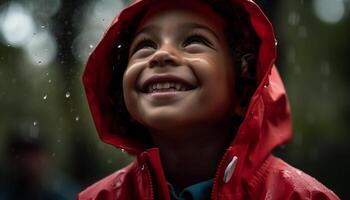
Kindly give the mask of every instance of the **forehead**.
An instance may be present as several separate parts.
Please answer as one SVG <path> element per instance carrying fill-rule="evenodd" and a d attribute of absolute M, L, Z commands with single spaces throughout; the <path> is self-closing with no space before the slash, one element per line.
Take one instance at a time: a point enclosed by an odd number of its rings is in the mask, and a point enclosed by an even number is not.
<path fill-rule="evenodd" d="M 170 24 L 175 26 L 185 24 L 190 24 L 192 23 L 198 25 L 205 26 L 214 30 L 215 31 L 224 28 L 225 24 L 224 19 L 207 4 L 196 0 L 192 0 L 190 3 L 182 1 L 177 2 L 171 1 L 167 1 L 158 4 L 151 8 L 145 15 L 141 21 L 137 28 L 137 33 L 144 29 L 148 27 L 161 26 L 165 24 L 168 25 Z"/>

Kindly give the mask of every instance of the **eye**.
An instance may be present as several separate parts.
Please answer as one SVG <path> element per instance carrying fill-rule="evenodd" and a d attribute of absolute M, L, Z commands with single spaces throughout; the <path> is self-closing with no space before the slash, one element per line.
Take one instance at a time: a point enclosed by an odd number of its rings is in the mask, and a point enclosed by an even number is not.
<path fill-rule="evenodd" d="M 134 54 L 135 53 L 138 51 L 143 50 L 150 50 L 155 49 L 157 48 L 157 44 L 152 40 L 147 38 L 142 38 L 144 39 L 141 39 L 133 49 L 132 53 Z"/>
<path fill-rule="evenodd" d="M 193 34 L 186 38 L 186 39 L 183 44 L 184 47 L 194 44 L 201 44 L 211 47 L 212 45 L 212 44 L 206 37 L 199 34 Z"/>

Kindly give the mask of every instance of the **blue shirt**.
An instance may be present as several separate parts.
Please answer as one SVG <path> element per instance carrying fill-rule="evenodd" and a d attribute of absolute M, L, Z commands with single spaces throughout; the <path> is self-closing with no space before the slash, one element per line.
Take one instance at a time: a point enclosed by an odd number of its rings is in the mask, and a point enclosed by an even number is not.
<path fill-rule="evenodd" d="M 209 200 L 211 195 L 211 192 L 213 184 L 213 179 L 209 179 L 211 180 L 204 181 L 190 186 L 186 188 L 178 195 L 176 194 L 174 189 L 172 185 L 170 184 L 169 183 L 169 188 L 170 192 L 171 200 Z"/>

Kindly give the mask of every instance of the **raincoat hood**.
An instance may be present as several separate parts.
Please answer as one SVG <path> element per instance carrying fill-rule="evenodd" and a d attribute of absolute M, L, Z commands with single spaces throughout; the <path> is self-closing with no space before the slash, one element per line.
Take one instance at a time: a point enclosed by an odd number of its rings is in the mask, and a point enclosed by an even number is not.
<path fill-rule="evenodd" d="M 233 135 L 235 136 L 226 150 L 217 169 L 212 190 L 211 199 L 220 199 L 224 200 L 241 199 L 339 199 L 334 193 L 311 177 L 272 155 L 271 150 L 287 142 L 291 136 L 291 127 L 290 110 L 283 84 L 275 66 L 276 50 L 276 42 L 271 24 L 257 5 L 251 0 L 202 0 L 213 5 L 219 4 L 229 10 L 237 7 L 248 15 L 251 25 L 260 41 L 256 67 L 256 76 L 257 86 L 249 101 L 249 105 L 243 120 L 238 129 Z M 81 200 L 142 199 L 170 199 L 167 181 L 162 166 L 158 148 L 153 148 L 142 127 L 130 125 L 129 117 L 123 102 L 122 82 L 123 72 L 127 65 L 127 54 L 133 31 L 148 10 L 161 1 L 155 0 L 136 0 L 121 12 L 114 20 L 99 43 L 90 56 L 83 77 L 84 86 L 95 125 L 100 137 L 104 142 L 125 150 L 137 156 L 136 160 L 128 166 L 95 183 L 79 194 L 77 199 Z M 227 24 L 231 27 L 232 20 L 226 19 Z"/>
<path fill-rule="evenodd" d="M 239 159 L 237 170 L 243 167 L 247 169 L 255 170 L 255 166 L 259 165 L 271 152 L 276 147 L 288 141 L 291 136 L 291 129 L 290 110 L 284 87 L 276 68 L 274 64 L 276 56 L 276 42 L 271 24 L 258 6 L 252 0 L 225 0 L 217 1 L 211 0 L 214 2 L 222 3 L 228 6 L 240 6 L 249 15 L 251 24 L 260 40 L 259 54 L 257 60 L 257 77 L 258 85 L 253 95 L 252 95 L 246 115 L 229 147 Z M 139 22 L 144 13 L 154 4 L 158 2 L 155 0 L 137 0 L 124 9 L 115 19 L 104 35 L 102 39 L 90 56 L 83 77 L 83 81 L 85 88 L 88 101 L 96 127 L 100 137 L 104 142 L 125 150 L 132 154 L 137 155 L 149 148 L 146 138 L 138 135 L 137 130 L 130 130 L 125 120 L 126 116 L 116 111 L 115 107 L 117 106 L 113 97 L 113 93 L 115 82 L 114 77 L 119 77 L 119 84 L 122 80 L 123 70 L 127 64 L 126 60 L 120 59 L 128 52 L 128 44 L 131 39 L 132 32 L 130 32 Z M 123 98 L 120 92 L 119 98 Z"/>

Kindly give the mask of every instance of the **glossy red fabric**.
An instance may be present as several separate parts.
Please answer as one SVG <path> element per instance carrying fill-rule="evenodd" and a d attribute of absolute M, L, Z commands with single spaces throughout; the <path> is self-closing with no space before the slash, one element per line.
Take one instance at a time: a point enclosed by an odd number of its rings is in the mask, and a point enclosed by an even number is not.
<path fill-rule="evenodd" d="M 252 25 L 261 40 L 260 50 L 257 68 L 259 85 L 251 99 L 247 113 L 234 139 L 224 155 L 215 176 L 211 199 L 248 199 L 264 200 L 311 199 L 339 199 L 335 194 L 313 178 L 287 164 L 278 158 L 274 157 L 270 152 L 276 147 L 286 143 L 291 137 L 291 127 L 290 110 L 284 87 L 276 68 L 274 64 L 276 56 L 275 38 L 271 24 L 257 5 L 252 0 L 227 0 L 227 7 L 231 6 L 233 2 L 242 6 L 249 14 Z M 84 84 L 89 104 L 97 130 L 101 139 L 105 142 L 119 148 L 124 149 L 137 157 L 136 162 L 94 184 L 79 194 L 78 200 L 153 199 L 170 200 L 169 193 L 159 157 L 158 149 L 148 147 L 142 139 L 132 134 L 125 133 L 125 124 L 115 119 L 122 116 L 116 116 L 111 95 L 112 74 L 117 66 L 115 62 L 118 50 L 123 50 L 125 37 L 131 33 L 126 33 L 137 21 L 138 16 L 154 4 L 157 0 L 137 0 L 120 13 L 113 22 L 98 45 L 89 58 L 83 77 Z M 225 172 L 234 155 L 237 159 L 232 177 L 225 181 Z"/>

